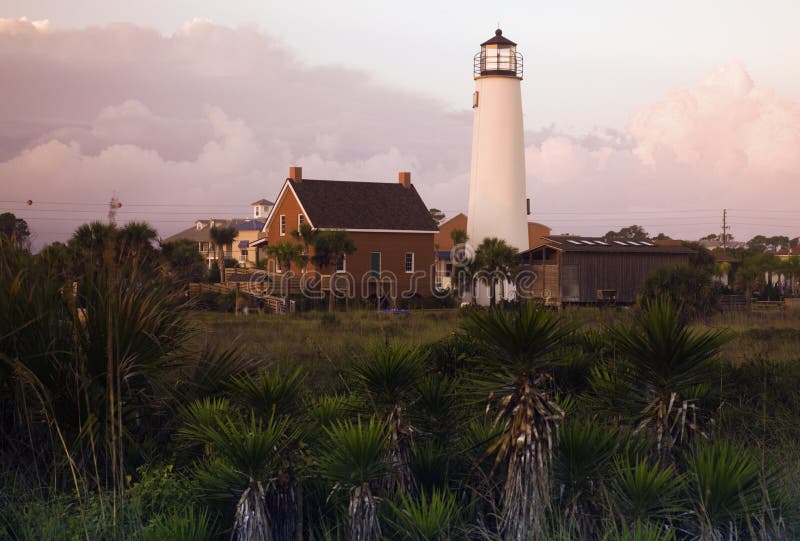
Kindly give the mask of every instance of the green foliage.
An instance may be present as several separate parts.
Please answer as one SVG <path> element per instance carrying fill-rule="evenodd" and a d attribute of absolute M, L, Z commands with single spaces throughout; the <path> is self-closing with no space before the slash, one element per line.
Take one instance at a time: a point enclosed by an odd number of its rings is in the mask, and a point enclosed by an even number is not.
<path fill-rule="evenodd" d="M 729 536 L 745 530 L 744 521 L 749 518 L 753 518 L 764 510 L 762 499 L 763 494 L 758 461 L 752 452 L 724 442 L 718 442 L 710 445 L 701 445 L 688 457 L 689 487 L 690 503 L 697 518 L 698 534 L 705 536 Z"/>
<path fill-rule="evenodd" d="M 624 526 L 619 532 L 615 529 L 608 532 L 602 539 L 602 541 L 676 541 L 675 531 L 670 529 L 666 526 L 644 522 L 639 522 L 630 527 Z"/>
<path fill-rule="evenodd" d="M 297 415 L 302 409 L 302 397 L 303 377 L 298 369 L 289 374 L 284 374 L 279 370 L 262 370 L 254 377 L 247 373 L 234 377 L 229 383 L 228 388 L 234 399 L 244 407 L 253 411 L 264 418 L 273 416 L 288 417 Z"/>
<path fill-rule="evenodd" d="M 609 336 L 623 362 L 615 362 L 610 371 L 598 370 L 595 374 L 595 388 L 598 393 L 613 391 L 621 413 L 636 423 L 637 430 L 652 432 L 658 453 L 666 453 L 674 446 L 697 434 L 704 434 L 703 420 L 706 413 L 697 408 L 698 402 L 709 393 L 715 365 L 721 348 L 729 337 L 722 331 L 699 331 L 690 329 L 683 320 L 680 310 L 668 299 L 661 299 L 648 304 L 638 315 L 632 325 L 609 327 Z"/>
<path fill-rule="evenodd" d="M 21 218 L 17 218 L 13 213 L 5 212 L 0 215 L 0 236 L 5 237 L 13 245 L 20 249 L 29 249 L 30 245 L 30 238 L 31 234 L 27 222 Z"/>
<path fill-rule="evenodd" d="M 206 508 L 199 510 L 192 506 L 188 506 L 179 511 L 175 511 L 155 517 L 144 529 L 142 537 L 143 541 L 214 541 L 218 535 L 216 524 Z"/>
<path fill-rule="evenodd" d="M 483 240 L 480 245 L 476 248 L 475 259 L 472 265 L 472 271 L 487 274 L 490 291 L 490 306 L 494 307 L 496 303 L 496 292 L 497 286 L 503 279 L 510 279 L 514 272 L 514 267 L 517 261 L 517 249 L 509 245 L 502 239 L 491 237 Z"/>
<path fill-rule="evenodd" d="M 418 541 L 450 540 L 455 532 L 455 524 L 458 518 L 458 505 L 455 497 L 448 493 L 437 490 L 433 490 L 429 495 L 423 491 L 417 499 L 408 494 L 401 494 L 396 502 L 388 501 L 391 516 L 390 521 L 394 538 Z"/>
<path fill-rule="evenodd" d="M 323 443 L 318 460 L 318 465 L 321 473 L 325 478 L 348 487 L 352 487 L 379 480 L 387 474 L 388 469 L 383 456 L 383 451 L 387 441 L 388 433 L 385 425 L 371 417 L 367 423 L 359 419 L 355 422 L 347 420 L 339 421 L 324 429 L 328 440 Z"/>
<path fill-rule="evenodd" d="M 173 241 L 161 244 L 161 252 L 164 263 L 172 277 L 177 281 L 183 285 L 193 282 L 202 282 L 207 278 L 208 270 L 205 260 L 198 250 L 196 243 L 187 239 L 179 239 Z"/>
<path fill-rule="evenodd" d="M 712 315 L 718 308 L 720 290 L 713 282 L 711 271 L 701 266 L 689 265 L 677 265 L 675 266 L 664 266 L 657 268 L 650 273 L 646 279 L 639 294 L 639 305 L 644 306 L 660 298 L 669 298 L 674 305 L 681 307 L 684 317 L 691 320 Z"/>
<path fill-rule="evenodd" d="M 632 225 L 630 226 L 621 228 L 619 231 L 610 231 L 606 233 L 603 238 L 607 241 L 620 240 L 634 240 L 632 241 L 649 240 L 649 235 L 640 225 Z"/>
<path fill-rule="evenodd" d="M 625 520 L 627 524 L 637 524 L 651 521 L 668 522 L 680 514 L 683 509 L 680 498 L 686 481 L 671 465 L 663 466 L 657 461 L 650 461 L 643 458 L 633 463 L 624 459 L 618 460 L 615 467 L 615 474 L 611 484 L 614 513 Z"/>

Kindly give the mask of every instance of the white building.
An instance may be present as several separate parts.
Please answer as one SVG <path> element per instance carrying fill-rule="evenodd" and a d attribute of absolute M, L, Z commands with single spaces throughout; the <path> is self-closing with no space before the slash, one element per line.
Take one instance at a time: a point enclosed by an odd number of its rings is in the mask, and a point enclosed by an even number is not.
<path fill-rule="evenodd" d="M 528 250 L 528 237 L 524 142 L 521 94 L 521 82 L 523 74 L 522 56 L 516 49 L 516 43 L 504 37 L 499 28 L 492 38 L 481 44 L 481 49 L 474 60 L 475 91 L 473 95 L 474 118 L 467 232 L 472 246 L 476 247 L 486 238 L 495 237 L 520 250 Z M 489 304 L 488 288 L 478 282 L 475 295 L 479 304 Z M 503 286 L 507 298 L 514 298 L 513 288 Z"/>

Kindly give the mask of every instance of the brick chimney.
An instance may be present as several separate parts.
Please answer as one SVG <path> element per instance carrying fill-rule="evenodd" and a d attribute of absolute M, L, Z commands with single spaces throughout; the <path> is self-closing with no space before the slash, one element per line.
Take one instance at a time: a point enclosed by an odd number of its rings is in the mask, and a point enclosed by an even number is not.
<path fill-rule="evenodd" d="M 399 172 L 399 182 L 404 188 L 409 189 L 410 189 L 411 185 L 411 173 L 409 172 Z"/>
<path fill-rule="evenodd" d="M 291 166 L 289 169 L 289 178 L 295 182 L 299 183 L 302 182 L 302 167 L 298 166 Z"/>

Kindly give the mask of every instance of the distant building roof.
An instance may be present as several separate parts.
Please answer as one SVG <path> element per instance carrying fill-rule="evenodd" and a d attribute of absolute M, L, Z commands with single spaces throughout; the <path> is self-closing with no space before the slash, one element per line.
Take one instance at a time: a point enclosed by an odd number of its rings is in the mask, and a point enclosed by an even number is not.
<path fill-rule="evenodd" d="M 619 240 L 606 240 L 601 237 L 586 237 L 570 235 L 551 235 L 542 238 L 542 243 L 528 251 L 536 250 L 544 246 L 557 250 L 568 252 L 596 252 L 619 253 L 668 253 L 691 254 L 695 251 L 682 245 L 663 245 L 651 240 L 641 241 Z"/>
<path fill-rule="evenodd" d="M 270 206 L 274 204 L 273 202 L 263 198 L 259 200 L 252 203 L 251 202 L 251 206 L 258 205 L 266 206 Z"/>
<path fill-rule="evenodd" d="M 303 179 L 300 183 L 290 179 L 286 181 L 294 191 L 307 215 L 308 219 L 315 228 L 331 229 L 404 231 L 416 231 L 437 232 L 438 228 L 429 211 L 413 185 L 408 189 L 398 183 L 323 180 Z"/>
<path fill-rule="evenodd" d="M 177 233 L 165 239 L 165 242 L 170 242 L 175 240 L 184 239 L 196 242 L 210 241 L 210 237 L 211 221 L 218 227 L 233 227 L 238 231 L 257 231 L 262 229 L 265 219 L 257 219 L 247 218 L 245 219 L 227 219 L 199 220 L 195 221 L 195 225 Z M 202 227 L 198 229 L 197 224 L 200 223 Z"/>
<path fill-rule="evenodd" d="M 249 219 L 241 221 L 234 225 L 237 231 L 257 231 L 262 229 L 266 219 L 259 218 L 257 219 Z"/>

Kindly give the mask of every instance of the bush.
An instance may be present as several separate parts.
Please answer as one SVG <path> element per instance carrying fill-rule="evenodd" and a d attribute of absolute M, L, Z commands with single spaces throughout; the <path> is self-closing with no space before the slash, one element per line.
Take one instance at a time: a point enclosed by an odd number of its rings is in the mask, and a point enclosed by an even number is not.
<path fill-rule="evenodd" d="M 219 293 L 212 291 L 201 291 L 194 299 L 193 306 L 197 309 L 201 310 L 227 312 L 233 312 L 235 308 L 236 298 L 235 292 Z"/>
<path fill-rule="evenodd" d="M 718 309 L 719 293 L 719 286 L 714 284 L 710 272 L 703 268 L 694 266 L 680 265 L 661 267 L 650 273 L 643 286 L 639 296 L 639 305 L 643 306 L 652 301 L 665 297 L 670 299 L 674 305 L 681 307 L 684 317 L 690 320 L 709 316 Z"/>

